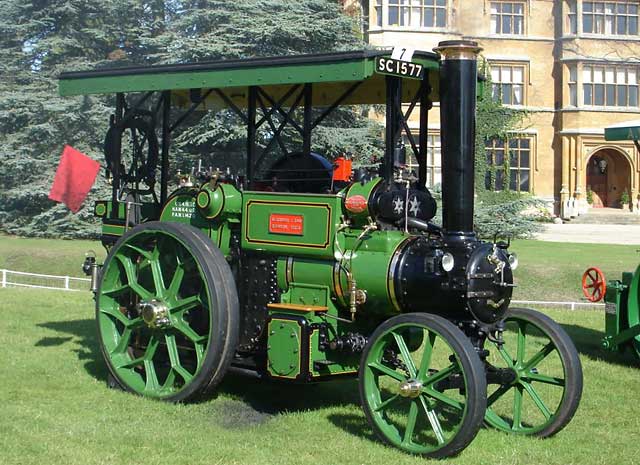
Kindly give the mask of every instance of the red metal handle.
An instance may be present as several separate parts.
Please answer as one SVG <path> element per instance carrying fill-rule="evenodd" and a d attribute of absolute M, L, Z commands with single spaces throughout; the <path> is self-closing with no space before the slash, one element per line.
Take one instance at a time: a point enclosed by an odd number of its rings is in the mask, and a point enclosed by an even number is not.
<path fill-rule="evenodd" d="M 606 281 L 603 273 L 598 267 L 589 267 L 584 273 L 582 277 L 582 290 L 585 297 L 592 302 L 598 302 L 604 298 L 606 291 Z"/>

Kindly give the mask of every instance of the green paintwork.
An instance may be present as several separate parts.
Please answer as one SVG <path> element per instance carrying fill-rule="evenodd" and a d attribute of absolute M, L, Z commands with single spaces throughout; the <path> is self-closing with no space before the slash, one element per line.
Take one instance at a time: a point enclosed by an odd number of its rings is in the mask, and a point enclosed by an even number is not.
<path fill-rule="evenodd" d="M 335 230 L 342 212 L 342 199 L 337 195 L 283 194 L 256 192 L 245 192 L 243 196 L 242 235 L 241 245 L 243 249 L 264 251 L 271 253 L 323 257 L 328 258 L 333 256 Z M 285 231 L 275 229 L 281 220 L 288 220 Z"/>
<path fill-rule="evenodd" d="M 534 435 L 545 429 L 556 420 L 561 404 L 566 395 L 566 366 L 556 346 L 544 330 L 532 322 L 512 314 L 505 319 L 505 325 L 516 323 L 516 333 L 507 341 L 507 331 L 503 334 L 504 343 L 499 345 L 488 339 L 489 350 L 498 352 L 504 364 L 501 368 L 512 369 L 517 378 L 512 383 L 500 386 L 488 396 L 485 420 L 491 426 L 505 432 L 523 435 Z M 509 413 L 496 411 L 497 401 L 504 399 L 504 405 L 509 406 Z M 535 406 L 536 412 L 535 417 L 526 406 Z M 551 360 L 553 363 L 544 364 L 544 360 Z M 525 405 L 525 396 L 530 404 Z M 554 368 L 554 372 L 547 371 Z M 553 366 L 554 363 L 561 366 Z"/>
<path fill-rule="evenodd" d="M 344 189 L 345 204 L 351 198 L 357 196 L 362 196 L 368 203 L 372 194 L 377 186 L 382 182 L 382 178 L 375 178 L 369 181 L 364 184 L 356 182 Z M 352 220 L 355 226 L 362 226 L 366 224 L 369 217 L 372 217 L 372 214 L 368 207 L 361 212 L 353 212 L 346 209 L 345 210 L 346 215 Z"/>
<path fill-rule="evenodd" d="M 630 121 L 626 123 L 618 124 L 605 128 L 605 140 L 608 141 L 633 140 L 636 141 L 640 140 L 640 121 Z"/>
<path fill-rule="evenodd" d="M 287 319 L 285 315 L 274 315 L 271 319 L 267 328 L 269 336 L 267 350 L 267 369 L 273 377 L 294 379 L 299 375 L 301 368 L 302 338 L 302 329 L 297 321 Z"/>
<path fill-rule="evenodd" d="M 196 204 L 202 216 L 209 220 L 215 219 L 228 220 L 229 222 L 238 223 L 242 212 L 242 194 L 232 184 L 219 184 L 213 187 L 207 183 L 202 186 L 196 197 Z"/>
<path fill-rule="evenodd" d="M 326 312 L 302 311 L 298 309 L 274 309 L 270 311 L 272 317 L 304 318 L 306 325 L 309 329 L 309 341 L 301 340 L 301 349 L 308 361 L 308 367 L 302 367 L 301 371 L 306 372 L 307 379 L 319 379 L 339 375 L 356 375 L 361 354 L 352 354 L 347 352 L 333 351 L 327 347 L 324 351 L 320 349 L 320 330 L 318 325 L 323 324 L 328 328 L 330 339 L 355 331 L 371 332 L 371 325 L 362 325 L 361 322 L 347 323 L 336 319 L 339 313 L 332 299 L 330 286 L 325 285 L 290 282 L 286 291 L 281 295 L 281 301 L 286 304 L 319 306 L 328 308 Z M 304 262 L 309 269 L 322 271 L 320 262 L 314 264 L 309 259 Z M 290 353 L 284 352 L 284 358 L 288 357 Z M 273 353 L 274 359 L 280 355 Z M 271 341 L 271 332 L 269 332 L 269 341 Z"/>
<path fill-rule="evenodd" d="M 131 390 L 142 395 L 162 398 L 176 394 L 193 380 L 202 366 L 211 330 L 207 307 L 211 299 L 199 266 L 188 268 L 184 265 L 192 255 L 181 239 L 167 232 L 154 231 L 148 232 L 143 231 L 127 239 L 112 252 L 113 257 L 103 268 L 103 281 L 97 297 L 98 313 L 98 325 L 104 351 L 109 363 L 121 382 Z M 155 299 L 167 309 L 169 323 L 164 328 L 150 328 L 140 316 L 132 318 L 123 310 L 132 299 L 149 302 Z M 192 289 L 195 282 L 200 280 L 203 291 L 195 295 L 183 295 L 182 284 L 188 280 Z M 197 318 L 207 323 L 198 325 L 201 332 L 204 327 L 207 333 L 198 333 L 188 322 Z M 194 357 L 188 361 L 184 347 L 189 345 Z"/>
<path fill-rule="evenodd" d="M 441 392 L 434 386 L 438 381 L 456 373 L 461 374 L 465 386 L 467 386 L 466 374 L 461 370 L 459 358 L 449 345 L 446 339 L 433 329 L 416 323 L 401 323 L 379 335 L 374 341 L 365 363 L 363 386 L 363 402 L 367 403 L 376 426 L 389 442 L 401 449 L 411 453 L 426 454 L 433 453 L 447 445 L 456 435 L 460 429 L 467 411 L 465 399 L 452 397 L 457 390 Z M 402 397 L 399 393 L 399 385 L 410 380 L 415 380 L 421 383 L 422 388 L 416 398 Z M 406 367 L 406 371 L 390 367 L 385 360 L 385 353 L 387 349 L 395 350 Z M 422 332 L 421 345 L 413 348 L 410 340 L 415 336 L 407 337 L 417 331 Z M 427 410 L 431 416 L 429 421 L 424 420 Z M 446 351 L 434 355 L 435 348 Z M 423 420 L 418 421 L 419 413 Z M 438 418 L 447 418 L 446 422 Z M 446 417 L 442 414 L 447 410 Z"/>
<path fill-rule="evenodd" d="M 348 59 L 346 54 L 328 54 L 321 57 L 316 56 L 298 57 L 296 63 L 286 64 L 277 59 L 263 61 L 259 63 L 239 60 L 234 62 L 215 62 L 200 64 L 191 64 L 124 69 L 119 71 L 119 75 L 110 75 L 109 71 L 98 71 L 78 74 L 70 73 L 61 75 L 59 83 L 60 96 L 153 91 L 201 89 L 215 88 L 219 89 L 232 88 L 240 89 L 255 85 L 265 87 L 307 83 L 313 83 L 319 98 L 324 94 L 335 94 L 332 84 L 346 82 L 362 81 L 377 76 L 374 72 L 375 55 L 364 51 L 362 54 L 351 54 Z M 365 93 L 361 93 L 345 103 L 380 103 L 384 101 L 384 79 L 378 79 L 380 86 L 377 92 L 369 90 Z M 439 63 L 435 55 L 416 54 L 413 61 L 420 63 L 427 69 L 439 70 Z M 436 78 L 433 83 L 435 96 L 438 84 Z M 314 100 L 314 105 L 321 105 L 321 100 Z M 331 104 L 328 99 L 324 104 Z"/>
<path fill-rule="evenodd" d="M 605 336 L 602 341 L 602 346 L 606 349 L 614 351 L 622 351 L 625 347 L 630 346 L 640 358 L 640 265 L 634 273 L 626 272 L 622 274 L 622 280 L 613 280 L 608 282 L 605 297 Z"/>

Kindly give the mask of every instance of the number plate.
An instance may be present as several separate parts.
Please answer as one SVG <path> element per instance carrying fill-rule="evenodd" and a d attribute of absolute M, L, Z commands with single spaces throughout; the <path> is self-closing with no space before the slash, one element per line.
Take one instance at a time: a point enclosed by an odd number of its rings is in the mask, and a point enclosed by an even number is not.
<path fill-rule="evenodd" d="M 273 234 L 303 235 L 304 219 L 302 215 L 280 214 L 275 213 L 270 215 L 269 222 L 269 232 Z"/>
<path fill-rule="evenodd" d="M 420 63 L 409 62 L 383 57 L 377 57 L 375 64 L 377 73 L 415 79 L 422 79 L 424 74 L 424 67 Z"/>

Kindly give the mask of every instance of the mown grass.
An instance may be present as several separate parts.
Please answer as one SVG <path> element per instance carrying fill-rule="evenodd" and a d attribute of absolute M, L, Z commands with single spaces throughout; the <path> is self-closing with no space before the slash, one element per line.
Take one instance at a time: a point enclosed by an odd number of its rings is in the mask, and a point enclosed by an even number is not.
<path fill-rule="evenodd" d="M 518 254 L 520 264 L 515 273 L 516 282 L 518 286 L 514 291 L 513 298 L 521 300 L 566 301 L 586 301 L 582 293 L 581 286 L 582 275 L 588 267 L 597 266 L 603 271 L 607 279 L 620 279 L 622 271 L 634 271 L 640 262 L 639 247 L 631 245 L 587 244 L 550 242 L 530 240 L 514 241 L 510 248 Z"/>
<path fill-rule="evenodd" d="M 429 461 L 384 446 L 375 439 L 359 407 L 356 380 L 308 386 L 293 386 L 228 376 L 215 399 L 192 405 L 174 405 L 140 398 L 106 387 L 106 373 L 95 336 L 92 300 L 88 294 L 16 289 L 0 289 L 0 365 L 2 369 L 0 431 L 0 463 L 8 465 L 51 464 L 292 464 L 422 464 Z M 640 440 L 640 404 L 637 397 L 638 363 L 633 356 L 608 353 L 598 348 L 603 326 L 602 313 L 551 310 L 546 312 L 565 326 L 579 347 L 584 368 L 585 388 L 582 403 L 572 423 L 555 437 L 545 440 L 511 436 L 483 428 L 474 442 L 457 458 L 438 463 L 463 464 L 638 464 L 637 445 Z"/>
<path fill-rule="evenodd" d="M 95 251 L 98 258 L 102 261 L 105 255 L 104 249 L 99 241 L 46 239 L 34 238 L 23 238 L 14 236 L 0 235 L 0 269 L 3 268 L 18 271 L 69 276 L 84 277 L 81 267 L 85 254 L 89 249 Z"/>

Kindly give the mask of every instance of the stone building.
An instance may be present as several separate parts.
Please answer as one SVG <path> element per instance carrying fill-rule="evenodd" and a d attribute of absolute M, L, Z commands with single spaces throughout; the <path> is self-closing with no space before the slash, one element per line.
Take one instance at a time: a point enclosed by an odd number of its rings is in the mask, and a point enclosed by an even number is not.
<path fill-rule="evenodd" d="M 362 16 L 365 37 L 374 46 L 403 46 L 430 51 L 439 41 L 464 38 L 478 41 L 489 64 L 495 97 L 505 104 L 528 110 L 528 117 L 522 128 L 509 136 L 508 140 L 487 142 L 492 164 L 506 167 L 495 187 L 529 192 L 554 203 L 556 213 L 567 219 L 586 212 L 588 196 L 594 206 L 618 206 L 625 190 L 632 200 L 632 208 L 637 210 L 640 191 L 640 164 L 639 155 L 632 141 L 611 143 L 604 140 L 604 128 L 609 125 L 639 118 L 638 75 L 640 68 L 639 0 L 592 1 L 573 0 L 377 0 L 362 1 L 346 0 L 346 9 Z M 430 183 L 438 183 L 440 178 L 439 124 L 437 118 L 431 118 L 429 144 Z"/>

